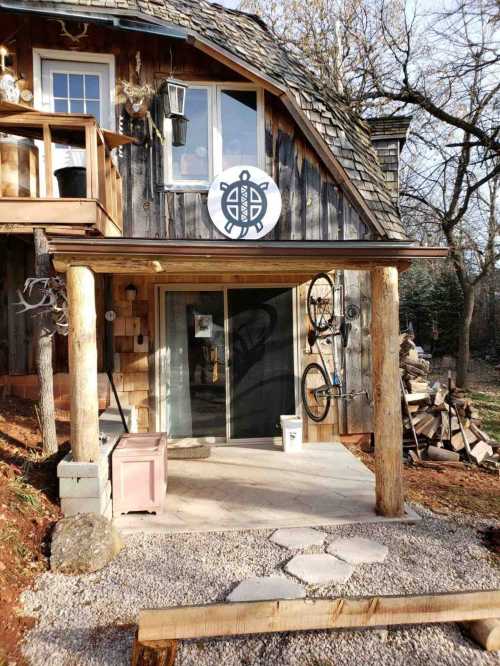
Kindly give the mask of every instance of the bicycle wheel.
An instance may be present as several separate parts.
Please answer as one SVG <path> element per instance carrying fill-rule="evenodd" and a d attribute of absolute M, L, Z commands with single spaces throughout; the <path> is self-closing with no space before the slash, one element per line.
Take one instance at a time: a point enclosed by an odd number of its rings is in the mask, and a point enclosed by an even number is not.
<path fill-rule="evenodd" d="M 302 376 L 301 387 L 302 399 L 306 412 L 310 419 L 316 422 L 320 422 L 324 420 L 329 410 L 331 400 L 330 395 L 330 383 L 323 367 L 316 363 L 311 363 L 306 367 Z"/>
<path fill-rule="evenodd" d="M 307 305 L 308 315 L 312 325 L 317 332 L 323 332 L 332 326 L 335 318 L 334 309 L 334 289 L 333 282 L 327 273 L 319 273 L 313 279 L 309 286 L 307 297 Z"/>

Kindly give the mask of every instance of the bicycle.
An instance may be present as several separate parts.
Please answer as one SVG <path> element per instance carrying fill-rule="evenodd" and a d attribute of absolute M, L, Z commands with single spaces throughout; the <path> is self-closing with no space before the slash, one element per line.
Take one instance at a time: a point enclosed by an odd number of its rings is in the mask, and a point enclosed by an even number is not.
<path fill-rule="evenodd" d="M 350 400 L 363 394 L 369 400 L 368 392 L 364 390 L 346 392 L 341 376 L 345 378 L 345 368 L 342 367 L 340 376 L 338 371 L 334 346 L 332 355 L 333 361 L 333 371 L 330 375 L 319 341 L 324 340 L 329 344 L 333 344 L 334 337 L 340 335 L 344 349 L 348 346 L 349 336 L 352 326 L 351 321 L 360 317 L 360 312 L 356 305 L 352 304 L 346 309 L 344 304 L 343 291 L 339 290 L 340 310 L 346 313 L 339 317 L 335 315 L 335 287 L 329 275 L 325 273 L 319 273 L 314 277 L 309 286 L 307 297 L 307 311 L 312 327 L 308 334 L 308 343 L 312 352 L 315 344 L 322 363 L 313 362 L 307 365 L 302 375 L 301 386 L 302 401 L 307 414 L 312 421 L 320 422 L 325 419 L 329 411 L 332 399 L 345 399 Z"/>

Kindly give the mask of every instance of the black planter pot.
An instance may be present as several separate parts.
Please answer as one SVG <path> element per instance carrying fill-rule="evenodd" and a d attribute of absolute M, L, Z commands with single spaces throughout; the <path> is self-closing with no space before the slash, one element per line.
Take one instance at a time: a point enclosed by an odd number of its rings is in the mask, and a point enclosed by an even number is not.
<path fill-rule="evenodd" d="M 54 172 L 58 185 L 60 197 L 65 198 L 86 198 L 86 168 L 73 166 L 58 169 Z"/>
<path fill-rule="evenodd" d="M 186 142 L 187 130 L 188 119 L 183 116 L 176 116 L 171 118 L 172 126 L 172 145 L 177 147 L 184 146 Z"/>

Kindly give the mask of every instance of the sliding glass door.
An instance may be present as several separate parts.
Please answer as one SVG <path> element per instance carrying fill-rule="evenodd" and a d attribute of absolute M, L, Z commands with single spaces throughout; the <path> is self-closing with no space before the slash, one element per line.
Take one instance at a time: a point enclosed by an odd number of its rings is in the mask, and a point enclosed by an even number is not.
<path fill-rule="evenodd" d="M 160 388 L 161 427 L 172 440 L 205 441 L 211 443 L 231 440 L 254 439 L 268 439 L 280 436 L 279 423 L 281 414 L 295 414 L 293 290 L 287 287 L 274 288 L 225 288 L 201 290 L 161 290 L 160 352 L 161 356 Z"/>
<path fill-rule="evenodd" d="M 166 431 L 171 439 L 210 438 L 226 438 L 226 389 L 225 366 L 224 299 L 223 291 L 166 291 L 165 296 L 165 332 L 166 406 Z"/>

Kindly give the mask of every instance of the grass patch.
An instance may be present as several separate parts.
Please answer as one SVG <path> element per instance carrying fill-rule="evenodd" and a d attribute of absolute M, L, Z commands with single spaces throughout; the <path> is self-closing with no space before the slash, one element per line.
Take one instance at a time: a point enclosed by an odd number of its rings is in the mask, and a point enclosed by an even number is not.
<path fill-rule="evenodd" d="M 490 393 L 475 391 L 469 391 L 468 395 L 472 400 L 474 405 L 478 410 L 480 414 L 482 422 L 482 429 L 494 440 L 500 442 L 500 395 L 494 393 Z"/>
<path fill-rule="evenodd" d="M 33 487 L 26 482 L 23 477 L 17 477 L 9 482 L 10 487 L 15 498 L 21 506 L 27 506 L 39 513 L 43 513 L 43 507 L 37 491 L 33 489 Z"/>

